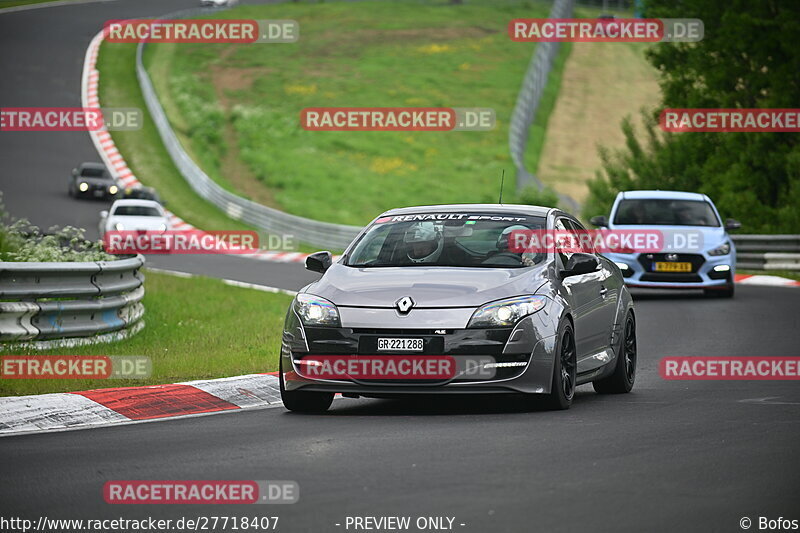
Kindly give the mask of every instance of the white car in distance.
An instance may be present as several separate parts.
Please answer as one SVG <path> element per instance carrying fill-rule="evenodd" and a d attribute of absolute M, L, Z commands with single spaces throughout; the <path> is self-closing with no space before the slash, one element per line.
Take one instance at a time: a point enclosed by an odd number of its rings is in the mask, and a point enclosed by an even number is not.
<path fill-rule="evenodd" d="M 122 199 L 114 202 L 109 210 L 100 212 L 99 230 L 101 238 L 109 231 L 156 231 L 163 232 L 171 229 L 169 218 L 163 207 L 158 202 L 150 200 L 128 199 Z"/>

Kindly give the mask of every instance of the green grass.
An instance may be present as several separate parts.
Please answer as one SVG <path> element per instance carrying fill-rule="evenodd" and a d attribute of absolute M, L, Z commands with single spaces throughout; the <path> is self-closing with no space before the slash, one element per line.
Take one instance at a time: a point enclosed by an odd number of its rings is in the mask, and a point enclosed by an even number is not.
<path fill-rule="evenodd" d="M 113 343 L 45 351 L 0 350 L 3 354 L 80 355 L 143 355 L 151 358 L 153 371 L 152 376 L 144 380 L 30 380 L 0 379 L 0 396 L 21 395 L 167 383 L 197 379 L 209 379 L 277 370 L 278 357 L 283 320 L 292 296 L 229 286 L 218 280 L 203 278 L 186 279 L 153 272 L 146 272 L 145 316 L 146 326 L 142 331 L 128 339 Z"/>
<path fill-rule="evenodd" d="M 136 107 L 143 111 L 144 121 L 142 130 L 113 132 L 113 139 L 129 166 L 140 181 L 157 189 L 162 199 L 167 201 L 169 209 L 192 225 L 207 230 L 249 230 L 254 229 L 230 218 L 212 204 L 199 197 L 190 187 L 177 170 L 163 145 L 141 94 L 135 72 L 135 44 L 102 43 L 97 64 L 100 75 L 100 101 L 104 107 Z"/>
<path fill-rule="evenodd" d="M 508 121 L 535 45 L 510 41 L 506 29 L 511 18 L 547 16 L 549 3 L 475 1 L 453 7 L 441 2 L 374 2 L 243 6 L 216 16 L 229 18 L 294 19 L 301 25 L 298 43 L 277 45 L 163 44 L 149 46 L 146 61 L 171 122 L 195 159 L 223 187 L 294 214 L 332 222 L 363 224 L 385 208 L 425 203 L 496 202 L 501 169 L 514 176 L 508 150 Z M 309 132 L 299 128 L 299 113 L 304 107 L 391 106 L 494 107 L 498 126 L 491 132 Z M 560 74 L 570 47 L 563 46 L 537 118 L 527 163 L 536 169 L 544 130 L 557 93 Z M 513 176 L 505 191 L 513 191 Z"/>
<path fill-rule="evenodd" d="M 33 4 L 37 4 L 56 1 L 57 0 L 0 0 L 0 9 L 11 7 L 32 5 Z"/>

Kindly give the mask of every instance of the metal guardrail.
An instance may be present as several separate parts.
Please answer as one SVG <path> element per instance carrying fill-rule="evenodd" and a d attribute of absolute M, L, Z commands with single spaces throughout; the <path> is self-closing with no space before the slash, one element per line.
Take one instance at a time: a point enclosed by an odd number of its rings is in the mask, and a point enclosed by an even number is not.
<path fill-rule="evenodd" d="M 26 341 L 86 337 L 142 327 L 139 322 L 143 315 L 144 278 L 140 271 L 145 259 L 139 255 L 132 258 L 113 261 L 91 262 L 19 262 L 0 262 L 0 301 L 0 327 L 0 341 Z"/>
<path fill-rule="evenodd" d="M 530 128 L 535 118 L 553 63 L 558 51 L 559 42 L 538 42 L 524 78 L 511 118 L 509 133 L 509 146 L 512 159 L 516 168 L 517 180 L 517 190 L 521 191 L 530 186 L 534 186 L 541 190 L 544 186 L 533 173 L 528 171 L 525 166 L 524 156 L 529 137 Z M 569 18 L 573 11 L 573 0 L 555 0 L 548 18 Z M 579 204 L 568 195 L 559 193 L 559 199 L 565 208 L 575 212 L 579 210 Z"/>
<path fill-rule="evenodd" d="M 170 125 L 143 62 L 143 53 L 146 43 L 140 42 L 137 48 L 136 63 L 136 72 L 145 102 L 158 130 L 166 149 L 179 171 L 196 193 L 222 210 L 230 217 L 274 234 L 293 235 L 295 240 L 324 249 L 345 249 L 360 231 L 361 227 L 323 222 L 289 214 L 254 202 L 227 191 L 208 176 L 187 154 Z M 190 10 L 162 17 L 167 18 L 187 17 L 204 11 Z"/>
<path fill-rule="evenodd" d="M 793 270 L 800 271 L 800 235 L 736 235 L 732 237 L 737 249 L 737 267 L 742 269 L 765 270 Z"/>

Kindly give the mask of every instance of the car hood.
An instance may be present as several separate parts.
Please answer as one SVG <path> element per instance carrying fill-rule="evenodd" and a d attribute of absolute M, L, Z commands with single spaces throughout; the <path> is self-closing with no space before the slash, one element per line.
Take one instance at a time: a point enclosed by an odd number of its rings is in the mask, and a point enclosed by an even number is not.
<path fill-rule="evenodd" d="M 334 263 L 319 281 L 307 287 L 306 292 L 325 298 L 339 306 L 392 308 L 401 297 L 409 296 L 414 300 L 416 308 L 456 307 L 476 307 L 491 301 L 535 292 L 545 281 L 545 267 L 508 269 L 496 268 L 420 267 L 353 268 Z"/>
<path fill-rule="evenodd" d="M 124 231 L 149 230 L 160 230 L 162 225 L 166 225 L 167 221 L 163 217 L 140 216 L 112 216 L 109 220 L 107 225 L 110 229 L 114 229 L 114 227 L 117 223 L 121 223 L 124 227 Z"/>
<path fill-rule="evenodd" d="M 729 237 L 725 229 L 721 227 L 695 226 L 679 226 L 657 225 L 652 226 L 636 225 L 614 225 L 611 230 L 636 230 L 659 231 L 663 233 L 665 247 L 664 251 L 676 253 L 699 253 L 710 250 L 724 243 Z M 681 238 L 689 236 L 696 235 L 697 245 L 693 245 L 691 240 Z"/>

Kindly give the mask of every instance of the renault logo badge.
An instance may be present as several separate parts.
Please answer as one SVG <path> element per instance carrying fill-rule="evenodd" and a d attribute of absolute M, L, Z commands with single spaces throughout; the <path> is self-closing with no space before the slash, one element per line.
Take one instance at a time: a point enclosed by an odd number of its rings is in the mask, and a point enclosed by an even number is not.
<path fill-rule="evenodd" d="M 396 301 L 395 305 L 398 311 L 402 314 L 406 314 L 414 307 L 414 302 L 412 298 L 408 296 L 406 296 Z"/>

